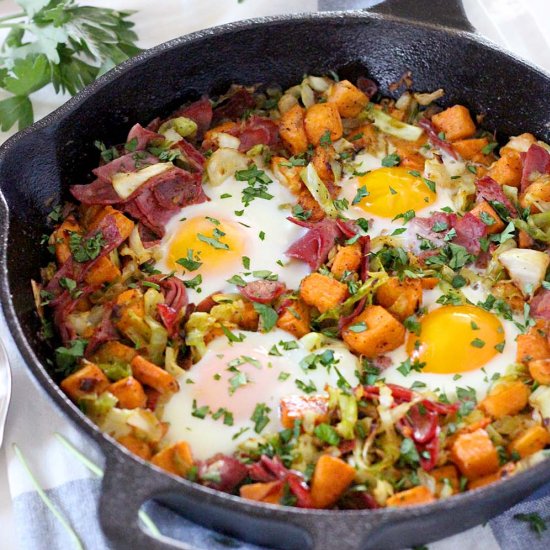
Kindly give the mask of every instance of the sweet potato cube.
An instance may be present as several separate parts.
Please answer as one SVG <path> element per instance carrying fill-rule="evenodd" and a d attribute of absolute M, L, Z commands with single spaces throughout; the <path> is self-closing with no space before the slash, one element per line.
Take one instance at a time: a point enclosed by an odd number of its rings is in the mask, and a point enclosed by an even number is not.
<path fill-rule="evenodd" d="M 548 340 L 547 330 L 548 330 L 547 324 L 543 321 L 538 321 L 536 325 L 530 328 L 526 334 L 519 334 L 516 340 L 517 346 L 517 362 L 523 362 L 527 363 L 533 360 L 546 359 L 550 359 L 550 346 Z"/>
<path fill-rule="evenodd" d="M 487 226 L 487 234 L 501 233 L 505 227 L 504 223 L 489 203 L 485 201 L 482 201 L 475 206 L 470 212 L 470 213 L 483 221 Z"/>
<path fill-rule="evenodd" d="M 284 494 L 284 483 L 279 480 L 275 481 L 260 483 L 256 483 L 244 485 L 240 488 L 240 497 L 260 502 L 264 502 L 272 504 L 279 504 L 280 501 Z"/>
<path fill-rule="evenodd" d="M 422 282 L 418 279 L 405 279 L 401 281 L 396 277 L 390 277 L 387 282 L 380 286 L 376 292 L 376 298 L 379 304 L 402 321 L 413 314 L 420 306 L 422 302 Z"/>
<path fill-rule="evenodd" d="M 141 384 L 134 377 L 130 376 L 117 381 L 109 386 L 108 391 L 118 399 L 118 407 L 126 409 L 145 408 L 147 403 L 147 397 Z"/>
<path fill-rule="evenodd" d="M 550 358 L 546 359 L 541 359 L 529 361 L 528 366 L 530 375 L 534 380 L 540 384 L 545 385 L 550 385 Z"/>
<path fill-rule="evenodd" d="M 126 240 L 130 235 L 134 227 L 134 222 L 128 218 L 121 212 L 110 206 L 106 206 L 98 212 L 91 222 L 88 228 L 90 230 L 97 228 L 100 222 L 107 216 L 112 216 L 123 240 Z"/>
<path fill-rule="evenodd" d="M 69 245 L 69 241 L 71 233 L 81 233 L 81 228 L 73 216 L 68 216 L 54 233 L 55 247 L 55 253 L 58 264 L 60 266 L 66 262 L 71 257 L 71 253 Z"/>
<path fill-rule="evenodd" d="M 452 488 L 454 493 L 459 492 L 459 480 L 457 470 L 455 466 L 451 464 L 449 464 L 432 470 L 431 469 L 430 474 L 436 481 L 438 493 L 443 489 L 444 483 L 448 483 Z"/>
<path fill-rule="evenodd" d="M 94 360 L 98 363 L 113 363 L 117 362 L 119 363 L 130 364 L 132 360 L 138 353 L 132 348 L 123 344 L 118 341 L 114 340 L 104 343 L 94 355 Z"/>
<path fill-rule="evenodd" d="M 334 506 L 352 482 L 356 472 L 354 468 L 346 462 L 338 458 L 325 454 L 318 459 L 311 482 L 311 496 L 313 503 L 316 508 L 328 508 Z"/>
<path fill-rule="evenodd" d="M 496 472 L 499 466 L 498 455 L 497 451 L 487 433 L 483 428 L 470 433 L 463 433 L 457 436 L 451 448 L 451 459 L 459 469 L 461 473 L 469 479 L 475 479 Z"/>
<path fill-rule="evenodd" d="M 328 276 L 317 273 L 312 273 L 303 279 L 300 286 L 300 298 L 307 304 L 315 307 L 322 313 L 334 308 L 344 300 L 346 299 L 349 293 L 347 285 L 336 280 Z"/>
<path fill-rule="evenodd" d="M 513 415 L 519 413 L 527 404 L 530 393 L 529 388 L 522 382 L 518 380 L 510 382 L 504 382 L 494 386 L 479 406 L 487 414 L 496 419 L 509 415 Z"/>
<path fill-rule="evenodd" d="M 501 185 L 505 185 L 519 187 L 521 181 L 523 165 L 521 158 L 520 153 L 516 151 L 511 150 L 502 156 L 492 165 L 487 174 Z"/>
<path fill-rule="evenodd" d="M 165 448 L 152 457 L 151 462 L 157 466 L 173 474 L 181 476 L 186 476 L 189 470 L 193 465 L 194 461 L 193 460 L 191 449 L 188 443 L 184 441 L 180 441 Z"/>
<path fill-rule="evenodd" d="M 70 399 L 76 402 L 83 397 L 94 394 L 98 395 L 104 392 L 109 387 L 109 380 L 100 368 L 96 365 L 92 363 L 88 363 L 87 365 L 65 378 L 60 385 L 64 392 L 68 395 Z"/>
<path fill-rule="evenodd" d="M 123 292 L 117 297 L 116 302 L 117 310 L 115 315 L 118 319 L 115 323 L 117 329 L 134 342 L 138 343 L 148 339 L 150 335 L 150 328 L 144 320 L 145 314 L 145 309 L 143 295 L 138 289 L 130 289 Z"/>
<path fill-rule="evenodd" d="M 327 101 L 335 104 L 341 117 L 352 118 L 358 116 L 359 114 L 368 103 L 369 99 L 366 94 L 346 79 L 334 84 L 329 91 Z"/>
<path fill-rule="evenodd" d="M 280 183 L 288 188 L 291 193 L 297 195 L 303 187 L 303 184 L 300 176 L 300 172 L 304 168 L 300 166 L 288 166 L 289 162 L 285 157 L 273 156 L 271 160 L 271 168 Z"/>
<path fill-rule="evenodd" d="M 515 452 L 522 458 L 529 456 L 543 449 L 548 445 L 550 445 L 550 433 L 545 427 L 538 425 L 529 427 L 523 434 L 516 437 L 508 446 L 508 451 L 511 453 Z"/>
<path fill-rule="evenodd" d="M 310 332 L 310 313 L 307 305 L 302 300 L 297 300 L 292 302 L 289 306 L 285 307 L 279 315 L 279 318 L 277 322 L 277 327 L 290 333 L 297 338 L 300 338 Z"/>
<path fill-rule="evenodd" d="M 308 396 L 296 395 L 291 396 L 283 397 L 280 402 L 280 413 L 281 423 L 284 428 L 293 428 L 295 420 L 302 419 L 307 416 L 312 416 L 316 425 L 324 422 L 328 422 L 328 401 L 325 396 L 317 395 Z"/>
<path fill-rule="evenodd" d="M 143 384 L 151 387 L 162 394 L 173 393 L 177 392 L 179 389 L 179 385 L 175 377 L 170 374 L 165 370 L 148 361 L 140 355 L 136 355 L 131 363 L 132 372 L 134 377 Z"/>
<path fill-rule="evenodd" d="M 455 105 L 433 116 L 431 120 L 438 132 L 444 132 L 446 140 L 453 142 L 459 140 L 472 137 L 476 131 L 476 127 L 467 108 L 460 105 Z"/>
<path fill-rule="evenodd" d="M 344 329 L 342 333 L 342 338 L 350 348 L 353 351 L 371 358 L 393 350 L 402 345 L 405 339 L 405 327 L 386 310 L 382 307 L 377 305 L 366 306 L 363 312 L 352 320 Z M 365 326 L 364 330 L 357 330 L 362 328 L 362 322 Z"/>
<path fill-rule="evenodd" d="M 439 284 L 440 280 L 438 277 L 425 277 L 420 279 L 420 281 L 422 289 L 431 290 L 433 289 Z"/>
<path fill-rule="evenodd" d="M 471 138 L 473 139 L 468 139 L 456 141 L 453 143 L 453 147 L 463 159 L 482 164 L 490 164 L 494 157 L 492 157 L 483 153 L 483 149 L 489 144 L 489 140 L 486 138 Z"/>
<path fill-rule="evenodd" d="M 509 463 L 501 467 L 497 472 L 469 481 L 467 486 L 469 490 L 477 489 L 482 487 L 496 482 L 509 476 L 513 474 L 515 470 L 515 463 Z"/>
<path fill-rule="evenodd" d="M 117 441 L 129 450 L 134 454 L 145 460 L 150 460 L 152 456 L 152 451 L 150 445 L 145 441 L 133 435 L 130 434 L 125 436 L 120 437 Z"/>
<path fill-rule="evenodd" d="M 534 243 L 534 239 L 525 231 L 521 229 L 518 232 L 518 247 L 521 248 L 530 248 L 532 247 Z"/>
<path fill-rule="evenodd" d="M 357 243 L 353 243 L 353 244 L 340 247 L 334 256 L 331 268 L 331 272 L 335 277 L 340 278 L 343 276 L 346 271 L 351 272 L 356 272 L 360 266 L 362 258 L 362 253 L 361 246 Z"/>
<path fill-rule="evenodd" d="M 282 115 L 279 121 L 279 132 L 282 140 L 287 149 L 294 155 L 297 155 L 306 152 L 308 145 L 308 140 L 304 124 L 304 117 L 305 111 L 300 105 L 295 105 Z"/>
<path fill-rule="evenodd" d="M 337 107 L 331 103 L 320 103 L 313 105 L 307 109 L 304 122 L 306 134 L 309 142 L 315 146 L 319 145 L 323 137 L 328 134 L 332 142 L 336 141 L 342 137 L 343 133 L 343 128 L 341 119 Z"/>
<path fill-rule="evenodd" d="M 386 506 L 393 507 L 411 506 L 431 503 L 436 500 L 435 496 L 433 494 L 427 487 L 421 485 L 396 493 L 387 499 Z"/>
<path fill-rule="evenodd" d="M 325 185 L 330 189 L 334 187 L 335 177 L 332 168 L 331 162 L 334 160 L 335 152 L 333 146 L 316 146 L 313 153 L 312 162 L 316 172 Z"/>
<path fill-rule="evenodd" d="M 351 130 L 346 139 L 351 142 L 356 150 L 364 149 L 369 150 L 375 150 L 378 148 L 380 136 L 380 131 L 371 123 L 367 123 L 356 129 Z"/>
<path fill-rule="evenodd" d="M 104 256 L 98 259 L 86 275 L 85 280 L 87 284 L 96 286 L 105 283 L 113 282 L 116 279 L 121 275 L 121 271 L 109 258 Z"/>

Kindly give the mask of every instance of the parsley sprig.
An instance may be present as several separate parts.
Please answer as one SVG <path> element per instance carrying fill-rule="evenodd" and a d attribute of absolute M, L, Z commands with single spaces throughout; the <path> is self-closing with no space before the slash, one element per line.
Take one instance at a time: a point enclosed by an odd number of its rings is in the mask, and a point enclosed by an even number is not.
<path fill-rule="evenodd" d="M 52 83 L 56 92 L 75 94 L 102 74 L 116 65 L 139 52 L 135 44 L 137 36 L 131 29 L 134 25 L 128 19 L 132 12 L 77 5 L 75 0 L 17 0 L 23 11 L 1 19 L 0 26 L 10 30 L 2 46 L 0 73 L 0 87 L 13 95 L 0 101 L 0 130 L 7 131 L 17 123 L 19 130 L 33 123 L 34 117 L 30 95 Z"/>

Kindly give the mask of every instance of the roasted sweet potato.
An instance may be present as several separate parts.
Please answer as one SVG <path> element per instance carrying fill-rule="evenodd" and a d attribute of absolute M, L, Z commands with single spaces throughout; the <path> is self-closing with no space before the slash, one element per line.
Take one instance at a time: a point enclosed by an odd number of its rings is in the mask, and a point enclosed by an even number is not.
<path fill-rule="evenodd" d="M 95 394 L 98 395 L 104 392 L 109 387 L 109 380 L 100 368 L 93 363 L 89 363 L 63 380 L 60 385 L 64 392 L 68 395 L 70 399 L 76 402 L 83 397 Z"/>
<path fill-rule="evenodd" d="M 295 105 L 283 114 L 279 121 L 279 132 L 282 140 L 287 149 L 294 155 L 297 155 L 306 152 L 308 145 L 308 139 L 304 125 L 304 119 L 305 111 L 300 105 Z"/>
<path fill-rule="evenodd" d="M 117 381 L 109 386 L 108 391 L 118 399 L 117 407 L 127 409 L 142 408 L 146 407 L 147 401 L 147 397 L 141 384 L 134 377 L 130 376 Z"/>
<path fill-rule="evenodd" d="M 71 256 L 69 244 L 70 233 L 81 233 L 81 227 L 73 216 L 68 216 L 53 234 L 55 245 L 55 253 L 57 262 L 59 266 L 63 265 Z"/>
<path fill-rule="evenodd" d="M 467 108 L 460 105 L 455 105 L 433 116 L 431 120 L 438 132 L 444 132 L 446 140 L 452 142 L 472 137 L 476 131 L 476 127 Z"/>
<path fill-rule="evenodd" d="M 284 494 L 284 483 L 279 480 L 270 482 L 258 483 L 243 485 L 240 489 L 240 496 L 247 499 L 262 502 L 274 504 L 279 504 L 280 501 Z"/>
<path fill-rule="evenodd" d="M 534 242 L 533 238 L 525 231 L 520 229 L 518 232 L 518 247 L 521 248 L 530 248 L 533 246 Z"/>
<path fill-rule="evenodd" d="M 334 159 L 335 153 L 334 149 L 331 145 L 325 146 L 319 146 L 315 147 L 312 160 L 315 170 L 322 181 L 329 189 L 334 186 L 335 177 L 332 168 L 331 163 Z"/>
<path fill-rule="evenodd" d="M 422 300 L 422 282 L 418 279 L 405 279 L 401 281 L 396 277 L 390 277 L 387 282 L 380 286 L 376 292 L 376 299 L 379 304 L 402 321 L 414 313 L 420 307 Z"/>
<path fill-rule="evenodd" d="M 531 327 L 527 333 L 518 335 L 516 340 L 517 346 L 517 361 L 527 363 L 532 360 L 545 359 L 550 358 L 550 346 L 548 342 L 548 334 L 547 336 L 548 327 L 546 322 L 539 320 L 535 326 Z"/>
<path fill-rule="evenodd" d="M 483 149 L 489 144 L 489 140 L 486 138 L 471 138 L 473 139 L 458 140 L 453 143 L 453 147 L 463 159 L 472 161 L 478 163 L 488 165 L 494 160 L 494 156 L 483 153 Z"/>
<path fill-rule="evenodd" d="M 357 87 L 347 80 L 343 80 L 334 84 L 330 89 L 328 93 L 327 101 L 336 105 L 339 113 L 342 117 L 349 118 L 356 117 L 369 102 L 369 98 L 360 90 Z"/>
<path fill-rule="evenodd" d="M 524 208 L 530 208 L 531 213 L 535 213 L 546 210 L 544 204 L 550 202 L 550 175 L 543 175 L 528 186 L 520 196 L 519 203 Z"/>
<path fill-rule="evenodd" d="M 362 258 L 361 246 L 357 243 L 339 247 L 333 259 L 331 268 L 331 272 L 336 278 L 341 278 L 346 271 L 350 272 L 354 272 L 358 270 L 360 266 Z"/>
<path fill-rule="evenodd" d="M 303 279 L 300 286 L 300 298 L 307 304 L 315 307 L 322 313 L 327 311 L 333 308 L 346 299 L 349 294 L 347 285 L 336 280 L 328 276 L 317 273 L 312 273 Z"/>
<path fill-rule="evenodd" d="M 545 427 L 538 425 L 529 427 L 523 434 L 517 436 L 509 445 L 507 450 L 511 453 L 517 453 L 522 459 L 541 450 L 550 444 L 550 433 Z"/>
<path fill-rule="evenodd" d="M 491 474 L 469 481 L 467 487 L 470 490 L 482 487 L 490 484 L 505 478 L 513 474 L 515 470 L 515 464 L 509 463 L 502 467 L 495 473 Z"/>
<path fill-rule="evenodd" d="M 93 356 L 95 362 L 100 363 L 115 363 L 115 362 L 127 364 L 129 365 L 137 353 L 134 349 L 119 342 L 119 341 L 114 340 L 104 343 Z"/>
<path fill-rule="evenodd" d="M 493 418 L 497 419 L 507 415 L 514 415 L 521 411 L 527 404 L 530 392 L 529 389 L 523 382 L 517 380 L 509 382 L 502 382 L 493 387 L 488 394 L 479 405 L 481 409 Z"/>
<path fill-rule="evenodd" d="M 438 277 L 425 277 L 420 279 L 419 278 L 422 289 L 430 290 L 433 289 L 439 284 L 440 280 Z"/>
<path fill-rule="evenodd" d="M 311 498 L 316 508 L 328 508 L 334 506 L 339 499 L 352 482 L 355 476 L 355 469 L 345 461 L 327 454 L 324 454 L 318 460 L 313 475 L 311 483 Z"/>
<path fill-rule="evenodd" d="M 121 212 L 110 206 L 106 206 L 98 212 L 90 223 L 88 229 L 91 230 L 95 229 L 104 218 L 109 215 L 113 217 L 119 232 L 123 240 L 127 239 L 130 235 L 134 227 L 134 223 Z"/>
<path fill-rule="evenodd" d="M 342 332 L 342 337 L 351 350 L 369 357 L 374 357 L 393 350 L 403 344 L 405 337 L 405 330 L 404 326 L 382 307 L 377 305 L 372 305 L 366 307 L 362 313 L 353 319 L 351 323 L 346 326 Z M 357 327 L 361 328 L 361 323 L 364 323 L 366 328 L 358 332 Z"/>
<path fill-rule="evenodd" d="M 425 159 L 418 151 L 426 141 L 426 136 L 423 134 L 417 141 L 408 141 L 392 136 L 388 137 L 387 139 L 395 148 L 395 153 L 400 157 L 400 166 L 408 168 L 411 170 L 416 170 L 422 172 L 424 171 L 425 163 Z"/>
<path fill-rule="evenodd" d="M 307 221 L 315 222 L 313 221 L 318 221 L 324 218 L 325 214 L 318 202 L 313 197 L 308 189 L 304 187 L 298 194 L 298 204 L 302 207 L 304 211 L 307 211 L 311 214 Z"/>
<path fill-rule="evenodd" d="M 436 500 L 434 494 L 426 487 L 421 485 L 396 493 L 387 499 L 386 506 L 395 507 L 410 506 L 430 503 Z"/>
<path fill-rule="evenodd" d="M 484 428 L 470 433 L 463 433 L 457 436 L 451 448 L 451 459 L 459 469 L 461 473 L 469 479 L 475 479 L 496 472 L 499 466 L 498 455 L 497 451 Z"/>
<path fill-rule="evenodd" d="M 119 277 L 121 273 L 119 268 L 107 257 L 104 256 L 98 259 L 87 273 L 85 279 L 86 283 L 94 286 L 112 282 Z"/>
<path fill-rule="evenodd" d="M 489 203 L 482 201 L 475 206 L 470 212 L 470 213 L 483 221 L 487 225 L 487 234 L 501 233 L 504 229 L 505 225 L 498 215 Z"/>
<path fill-rule="evenodd" d="M 179 389 L 179 385 L 177 381 L 173 376 L 163 369 L 148 361 L 140 355 L 136 355 L 132 361 L 131 364 L 133 375 L 141 383 L 151 387 L 162 394 L 173 393 L 177 392 Z"/>
<path fill-rule="evenodd" d="M 121 293 L 116 300 L 115 325 L 118 330 L 135 343 L 138 344 L 148 340 L 150 335 L 150 328 L 144 320 L 145 312 L 144 302 L 142 293 L 137 289 L 130 289 Z"/>
<path fill-rule="evenodd" d="M 328 422 L 328 401 L 325 396 L 317 395 L 310 396 L 292 395 L 291 396 L 283 397 L 280 402 L 280 415 L 281 423 L 284 428 L 292 428 L 296 420 L 311 416 L 316 424 Z"/>
<path fill-rule="evenodd" d="M 450 464 L 434 469 L 429 472 L 432 477 L 436 480 L 438 494 L 442 490 L 444 483 L 448 483 L 452 488 L 454 493 L 459 492 L 459 482 L 458 473 L 456 468 L 453 464 Z"/>
<path fill-rule="evenodd" d="M 300 177 L 300 173 L 303 168 L 302 166 L 289 166 L 289 162 L 285 157 L 273 156 L 271 160 L 271 168 L 274 173 L 282 185 L 286 186 L 293 194 L 297 195 L 304 186 Z"/>
<path fill-rule="evenodd" d="M 356 150 L 364 149 L 374 151 L 378 149 L 380 137 L 380 131 L 371 123 L 367 123 L 356 129 L 351 130 L 347 137 L 347 138 L 353 145 Z"/>
<path fill-rule="evenodd" d="M 152 456 L 152 452 L 151 448 L 149 444 L 143 440 L 133 435 L 130 434 L 125 436 L 120 437 L 117 441 L 129 450 L 134 454 L 140 457 L 145 460 L 150 460 Z"/>
<path fill-rule="evenodd" d="M 502 185 L 505 185 L 517 187 L 520 185 L 522 172 L 522 161 L 519 152 L 510 150 L 496 161 L 490 168 L 486 174 Z"/>
<path fill-rule="evenodd" d="M 290 333 L 297 338 L 300 338 L 310 332 L 310 313 L 307 305 L 302 300 L 295 300 L 288 306 L 283 308 L 282 312 L 279 314 L 279 318 L 277 322 L 277 327 Z"/>
<path fill-rule="evenodd" d="M 545 385 L 550 385 L 550 358 L 546 359 L 541 359 L 529 361 L 528 366 L 530 375 L 534 380 L 540 384 Z"/>
<path fill-rule="evenodd" d="M 156 454 L 151 458 L 151 462 L 157 466 L 173 474 L 181 476 L 186 476 L 189 470 L 193 465 L 194 461 L 193 460 L 191 449 L 188 443 L 184 441 L 180 441 L 165 448 Z"/>
<path fill-rule="evenodd" d="M 343 133 L 343 128 L 341 119 L 337 107 L 332 103 L 319 103 L 313 105 L 307 109 L 304 121 L 306 134 L 309 142 L 315 146 L 320 145 L 321 139 L 328 133 L 330 137 L 330 141 L 334 142 L 342 137 Z"/>

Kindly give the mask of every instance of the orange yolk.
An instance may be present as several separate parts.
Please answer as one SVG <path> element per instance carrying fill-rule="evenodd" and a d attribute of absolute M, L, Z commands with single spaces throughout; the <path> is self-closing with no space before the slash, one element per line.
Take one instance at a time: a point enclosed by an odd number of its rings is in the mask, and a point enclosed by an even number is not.
<path fill-rule="evenodd" d="M 451 374 L 469 371 L 481 368 L 499 352 L 494 346 L 504 343 L 504 330 L 498 318 L 486 311 L 478 307 L 469 305 L 461 306 L 445 306 L 430 312 L 421 319 L 421 327 L 420 336 L 410 334 L 407 344 L 407 352 L 411 358 L 426 364 L 421 371 L 445 374 Z"/>
<path fill-rule="evenodd" d="M 369 194 L 360 201 L 359 205 L 364 211 L 380 217 L 392 218 L 409 210 L 419 210 L 428 206 L 436 200 L 436 195 L 420 177 L 413 176 L 408 168 L 400 167 L 383 167 L 358 178 L 359 186 L 365 186 Z"/>
<path fill-rule="evenodd" d="M 236 222 L 203 217 L 195 217 L 182 222 L 168 244 L 167 264 L 170 269 L 182 271 L 184 268 L 176 261 L 182 258 L 188 258 L 190 250 L 193 259 L 202 262 L 201 268 L 193 272 L 199 273 L 203 268 L 212 272 L 222 267 L 229 267 L 240 262 L 244 252 L 246 238 L 240 225 Z"/>

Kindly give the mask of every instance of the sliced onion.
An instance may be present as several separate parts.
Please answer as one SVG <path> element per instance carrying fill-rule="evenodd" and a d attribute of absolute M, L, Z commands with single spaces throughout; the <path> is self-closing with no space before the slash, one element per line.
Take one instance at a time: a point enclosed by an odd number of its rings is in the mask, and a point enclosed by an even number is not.
<path fill-rule="evenodd" d="M 112 182 L 114 190 L 122 199 L 126 199 L 132 195 L 138 188 L 152 178 L 170 169 L 174 169 L 174 165 L 170 162 L 165 163 L 159 163 L 148 166 L 136 172 L 125 173 L 117 173 L 112 176 Z"/>
<path fill-rule="evenodd" d="M 206 170 L 211 185 L 217 186 L 227 179 L 227 177 L 231 176 L 238 170 L 246 169 L 248 165 L 248 158 L 234 149 L 230 148 L 220 148 L 215 151 L 207 161 Z"/>

